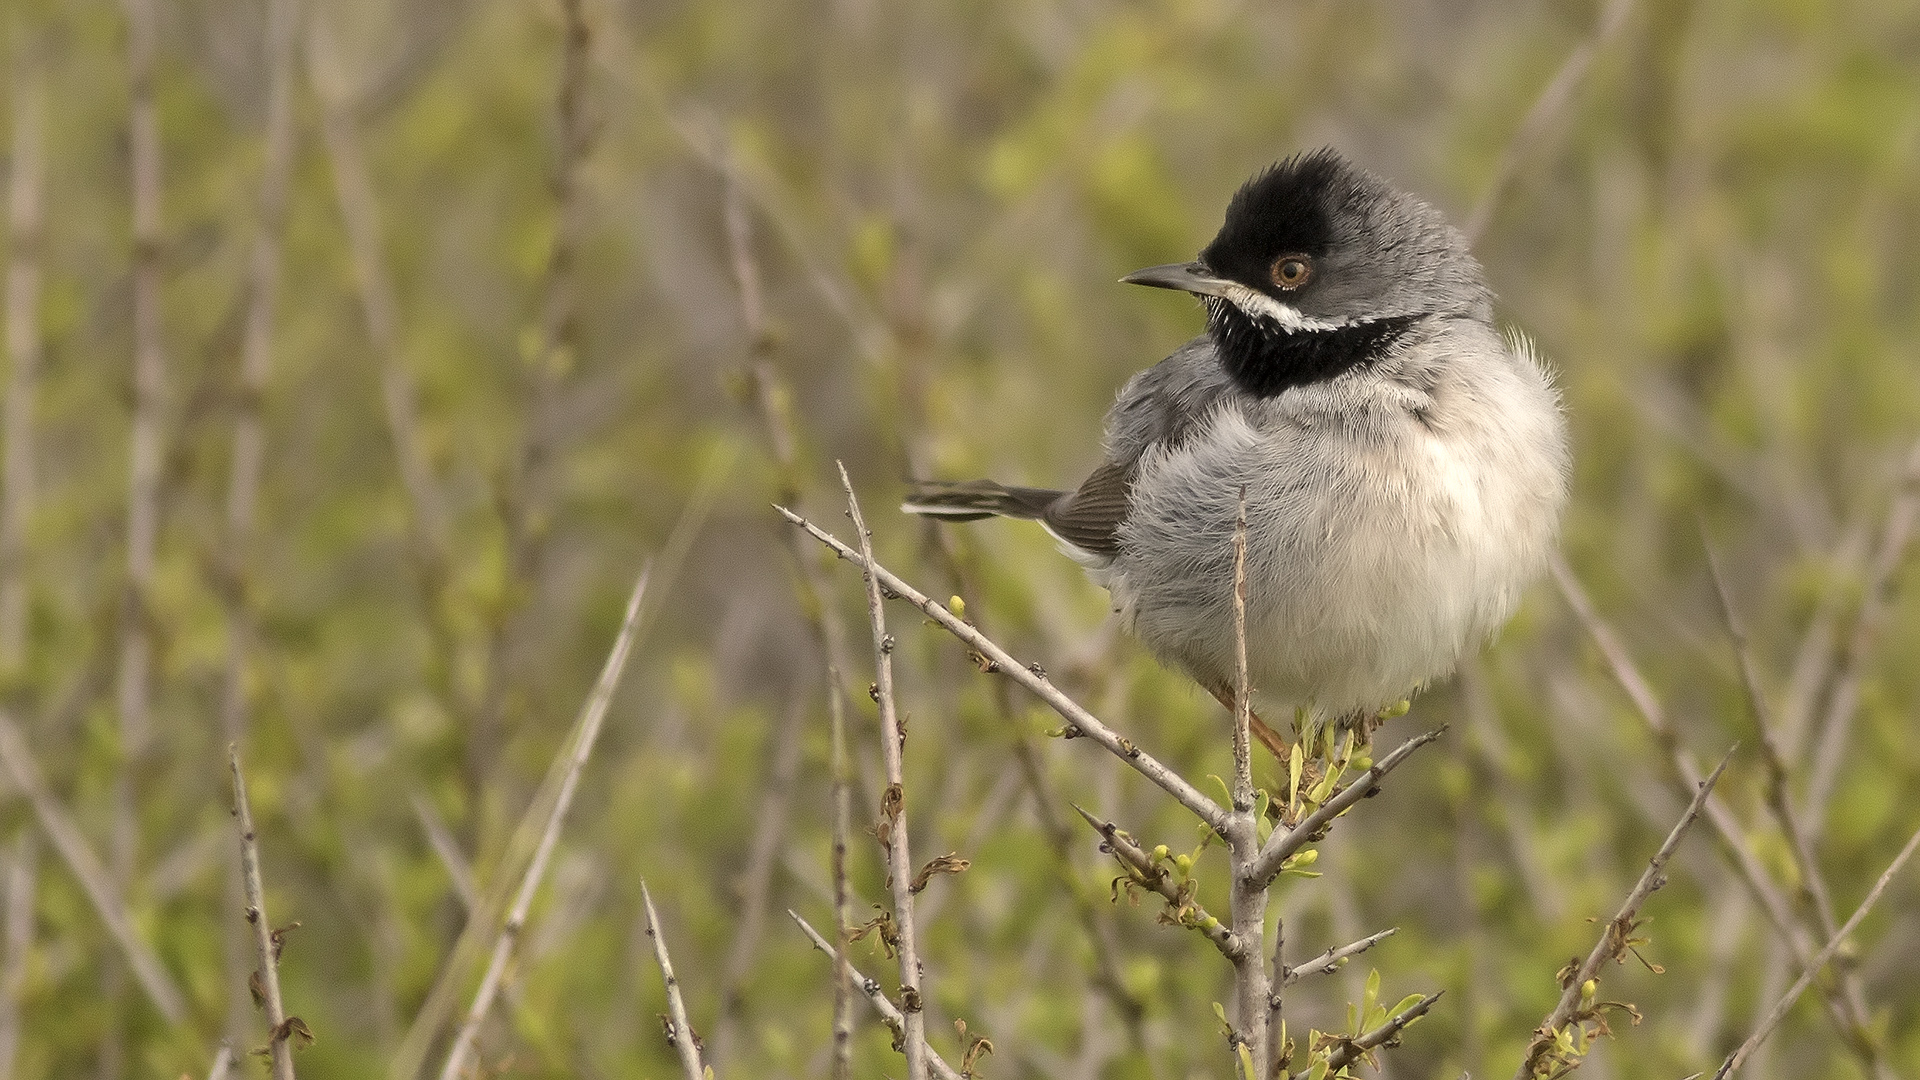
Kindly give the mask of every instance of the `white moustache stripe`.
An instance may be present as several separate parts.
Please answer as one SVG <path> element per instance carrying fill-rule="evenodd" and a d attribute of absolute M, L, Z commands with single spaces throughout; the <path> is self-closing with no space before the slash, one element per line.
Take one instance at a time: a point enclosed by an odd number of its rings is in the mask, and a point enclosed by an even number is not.
<path fill-rule="evenodd" d="M 1295 308 L 1247 286 L 1233 281 L 1223 291 L 1223 297 L 1252 318 L 1267 320 L 1288 331 L 1321 331 L 1339 329 L 1352 324 L 1350 319 L 1331 320 L 1305 315 Z"/>

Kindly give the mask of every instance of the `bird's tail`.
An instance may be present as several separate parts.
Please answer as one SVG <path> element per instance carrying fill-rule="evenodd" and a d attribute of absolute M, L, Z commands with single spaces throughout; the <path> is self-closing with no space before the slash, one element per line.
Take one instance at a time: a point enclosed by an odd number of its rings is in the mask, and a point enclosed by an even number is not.
<path fill-rule="evenodd" d="M 975 520 L 992 516 L 1041 520 L 1051 505 L 1065 493 L 1056 490 L 1006 486 L 990 480 L 960 482 L 938 481 L 912 481 L 909 495 L 902 505 L 902 510 L 908 513 L 957 521 Z"/>

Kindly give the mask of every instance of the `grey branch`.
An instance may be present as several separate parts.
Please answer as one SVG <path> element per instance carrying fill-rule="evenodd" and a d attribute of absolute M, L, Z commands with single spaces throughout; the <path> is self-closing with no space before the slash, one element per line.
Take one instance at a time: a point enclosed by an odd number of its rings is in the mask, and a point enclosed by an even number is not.
<path fill-rule="evenodd" d="M 888 783 L 878 827 L 887 858 L 900 973 L 901 1008 L 904 1014 L 903 1047 L 909 1080 L 925 1080 L 927 1071 L 921 964 L 918 955 L 911 880 L 915 871 L 910 853 L 903 759 L 905 733 L 897 713 L 892 670 L 893 637 L 887 632 L 882 593 L 872 553 L 871 540 L 844 464 L 837 465 L 848 509 L 859 542 L 865 580 L 876 667 L 875 695 L 879 708 L 883 758 Z"/>
<path fill-rule="evenodd" d="M 663 979 L 669 1010 L 670 1029 L 668 1039 L 677 1052 L 688 1080 L 704 1080 L 700 1054 L 684 1003 L 678 980 L 675 976 L 656 910 L 644 880 L 642 886 L 646 920 L 646 932 L 652 943 L 655 958 Z"/>
<path fill-rule="evenodd" d="M 1397 932 L 1396 926 L 1343 946 L 1331 947 L 1321 954 L 1303 963 L 1285 968 L 1284 985 L 1291 985 L 1308 976 L 1319 974 L 1331 974 L 1337 971 L 1346 960 L 1363 953 Z"/>
<path fill-rule="evenodd" d="M 1368 1052 L 1394 1040 L 1402 1030 L 1428 1012 L 1445 992 L 1437 991 L 1426 996 L 1402 1012 L 1390 1018 L 1380 1026 L 1354 1039 L 1344 1042 L 1333 1051 L 1328 1060 L 1328 1074 L 1332 1075 L 1359 1059 Z"/>
<path fill-rule="evenodd" d="M 1610 959 L 1621 960 L 1630 946 L 1631 932 L 1641 908 L 1652 893 L 1666 884 L 1665 866 L 1694 822 L 1700 815 L 1715 786 L 1731 759 L 1734 751 L 1730 751 L 1699 787 L 1685 812 L 1670 832 L 1587 957 L 1567 980 L 1561 998 L 1536 1033 L 1527 1055 L 1515 1073 L 1515 1080 L 1525 1080 L 1534 1075 L 1540 1058 L 1553 1047 L 1557 1032 L 1572 1020 L 1581 1001 L 1583 985 L 1597 976 L 1602 966 Z"/>
<path fill-rule="evenodd" d="M 1248 1080 L 1268 1078 L 1273 1050 L 1268 1030 L 1272 1009 L 1271 987 L 1262 944 L 1269 883 L 1252 872 L 1261 852 L 1251 759 L 1251 689 L 1247 658 L 1245 614 L 1246 598 L 1246 511 L 1244 487 L 1238 495 L 1234 544 L 1234 589 L 1233 604 L 1236 653 L 1236 678 L 1233 745 L 1234 773 L 1227 833 L 1230 865 L 1229 913 L 1232 933 L 1241 946 L 1230 958 L 1235 970 L 1236 1019 L 1239 1026 L 1233 1037 L 1250 1053 L 1252 1065 Z"/>
<path fill-rule="evenodd" d="M 28 522 L 36 505 L 35 420 L 38 375 L 42 357 L 40 306 L 45 167 L 45 68 L 36 43 L 18 42 L 12 62 L 13 135 L 8 188 L 9 251 L 5 291 L 5 344 L 9 370 L 0 445 L 4 458 L 0 497 L 0 669 L 15 670 L 24 661 L 27 580 L 24 563 Z M 12 26 L 16 39 L 26 38 L 19 19 Z"/>
<path fill-rule="evenodd" d="M 1377 787 L 1378 782 L 1416 751 L 1439 738 L 1448 728 L 1444 725 L 1406 741 L 1333 796 L 1327 802 L 1288 831 L 1274 833 L 1247 870 L 1249 880 L 1266 885 L 1278 873 L 1285 860 L 1307 844 L 1325 827 L 1347 809 L 1365 797 Z"/>
<path fill-rule="evenodd" d="M 125 955 L 135 977 L 153 1004 L 169 1024 L 179 1025 L 188 1018 L 185 999 L 155 952 L 137 936 L 128 914 L 121 905 L 108 872 L 74 821 L 53 797 L 12 718 L 0 712 L 0 763 L 27 797 L 44 832 L 81 885 L 112 936 Z"/>
<path fill-rule="evenodd" d="M 1160 865 L 1124 831 L 1075 804 L 1074 808 L 1103 839 L 1104 843 L 1123 864 L 1135 873 L 1129 879 L 1144 884 L 1178 910 L 1191 909 L 1191 919 L 1179 921 L 1204 935 L 1231 962 L 1237 963 L 1248 953 L 1245 944 L 1228 926 L 1202 908 L 1194 897 L 1186 893 Z"/>
<path fill-rule="evenodd" d="M 1552 552 L 1549 564 L 1564 597 L 1590 634 L 1614 676 L 1672 762 L 1679 784 L 1690 793 L 1704 779 L 1691 754 L 1681 745 L 1660 702 L 1613 631 L 1602 618 L 1560 554 Z M 1808 966 L 1816 950 L 1814 944 L 1769 875 L 1751 849 L 1737 820 L 1718 798 L 1708 798 L 1703 811 L 1719 838 L 1722 850 L 1779 931 L 1800 967 Z M 1891 1073 L 1869 1036 L 1866 1011 L 1829 986 L 1820 990 L 1834 1029 L 1877 1080 L 1890 1080 Z"/>
<path fill-rule="evenodd" d="M 1758 1028 L 1722 1065 L 1713 1080 L 1722 1080 L 1740 1067 L 1757 1047 L 1767 1038 L 1820 971 L 1829 963 L 1874 905 L 1890 882 L 1920 845 L 1920 831 L 1916 831 L 1883 873 L 1852 915 L 1803 971 L 1801 976 L 1769 1012 Z"/>
<path fill-rule="evenodd" d="M 256 832 L 249 804 L 237 746 L 229 745 L 229 761 L 233 783 L 233 812 L 238 826 L 242 868 L 247 906 L 245 916 L 251 927 L 259 966 L 256 971 L 257 991 L 267 1015 L 270 1029 L 268 1046 L 274 1080 L 294 1080 L 292 1056 L 292 1032 L 282 999 L 277 970 L 278 950 L 266 911 Z"/>
<path fill-rule="evenodd" d="M 38 853 L 32 826 L 22 826 L 5 862 L 4 899 L 4 917 L 0 919 L 0 942 L 5 947 L 0 956 L 0 1080 L 12 1080 L 21 1038 L 21 1002 L 26 987 L 34 936 Z"/>
<path fill-rule="evenodd" d="M 1045 701 L 1080 733 L 1107 749 L 1164 790 L 1222 836 L 1226 827 L 1226 810 L 1166 766 L 1113 731 L 1050 682 L 1045 675 L 1022 664 L 1009 653 L 938 602 L 932 600 L 875 561 L 870 566 L 884 588 L 902 598 L 995 665 L 1001 671 Z M 788 520 L 848 560 L 865 569 L 869 564 L 859 552 L 786 507 L 775 507 Z"/>
<path fill-rule="evenodd" d="M 883 987 L 875 980 L 866 977 L 848 964 L 845 968 L 847 981 L 865 996 L 887 1027 L 898 1035 L 902 1030 L 904 1017 L 900 1009 L 886 994 Z M 810 940 L 816 949 L 836 959 L 836 965 L 844 958 L 844 949 L 838 950 L 822 936 L 801 916 L 789 908 L 788 914 Z M 954 1069 L 929 1045 L 926 1050 L 928 1063 L 932 1071 L 943 1080 L 966 1080 Z"/>
<path fill-rule="evenodd" d="M 442 1080 L 459 1080 L 467 1074 L 476 1037 L 502 982 L 516 941 L 525 923 L 548 862 L 555 848 L 578 781 L 592 752 L 633 643 L 649 578 L 650 567 L 641 571 L 630 594 L 620 629 L 595 686 L 588 698 L 566 754 L 566 771 L 543 831 L 494 946 L 492 955 L 465 1021 L 457 1033 L 441 1075 Z"/>

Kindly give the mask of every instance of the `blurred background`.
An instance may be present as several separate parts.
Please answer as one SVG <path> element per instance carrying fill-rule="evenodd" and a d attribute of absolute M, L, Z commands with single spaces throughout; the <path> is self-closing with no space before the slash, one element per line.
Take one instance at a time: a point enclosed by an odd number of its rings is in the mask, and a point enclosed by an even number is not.
<path fill-rule="evenodd" d="M 1746 854 L 1819 946 L 1821 900 L 1844 920 L 1920 818 L 1920 617 L 1907 550 L 1920 467 L 1920 6 L 1898 0 L 833 1 L 507 0 L 11 0 L 5 10 L 6 384 L 0 505 L 0 992 L 0 1077 L 205 1076 L 225 1036 L 253 1072 L 266 1026 L 249 1004 L 225 747 L 244 752 L 274 925 L 298 920 L 281 965 L 287 1003 L 316 1036 L 296 1062 L 309 1078 L 438 1073 L 448 1025 L 427 1007 L 434 985 L 463 1013 L 478 967 L 446 967 L 475 896 L 516 884 L 513 837 L 607 653 L 633 576 L 653 560 L 645 627 L 481 1045 L 479 1076 L 672 1076 L 638 895 L 645 877 L 718 1077 L 826 1076 L 831 972 L 783 914 L 830 926 L 826 619 L 847 635 L 856 827 L 873 820 L 883 784 L 858 575 L 799 544 L 768 504 L 792 503 L 846 537 L 833 461 L 851 471 L 884 561 L 1033 661 L 1130 737 L 1194 778 L 1229 772 L 1227 715 L 1107 626 L 1105 599 L 1036 527 L 994 521 L 940 531 L 892 511 L 910 474 L 1070 486 L 1096 462 L 1100 418 L 1121 383 L 1202 328 L 1191 299 L 1115 283 L 1133 268 L 1192 257 L 1247 174 L 1281 156 L 1329 143 L 1470 226 L 1509 323 L 1533 336 L 1562 386 L 1577 448 L 1565 557 L 1663 706 L 1680 746 L 1709 764 L 1740 743 L 1721 790 Z M 1684 805 L 1672 763 L 1550 580 L 1488 650 L 1381 736 L 1453 725 L 1323 844 L 1318 877 L 1276 889 L 1292 960 L 1391 926 L 1401 932 L 1339 974 L 1295 986 L 1289 1026 L 1337 1029 L 1373 967 L 1387 996 L 1448 991 L 1382 1066 L 1391 1077 L 1505 1076 L 1559 993 L 1554 973 L 1592 943 Z M 914 852 L 973 860 L 920 895 L 930 1032 L 958 1060 L 957 1019 L 994 1042 L 982 1076 L 1177 1079 L 1228 1074 L 1210 1003 L 1229 999 L 1228 968 L 1203 940 L 1109 894 L 1115 871 L 1070 801 L 1181 851 L 1199 840 L 1185 812 L 1088 743 L 1045 738 L 1055 719 L 905 607 L 895 607 Z M 1635 1003 L 1583 1076 L 1680 1076 L 1716 1065 L 1799 970 L 1725 845 L 1703 827 L 1682 846 L 1633 963 L 1607 969 L 1600 996 Z M 1747 1076 L 1920 1075 L 1920 879 L 1900 879 L 1848 948 L 1851 1035 L 1809 994 Z M 1770 775 L 1705 555 L 1720 559 L 1823 890 L 1768 807 Z M 857 1075 L 901 1075 L 902 1064 L 861 1006 Z M 854 838 L 855 918 L 884 897 L 876 844 Z M 1219 851 L 1202 857 L 1203 901 L 1224 912 Z M 890 969 L 868 940 L 853 957 L 872 976 Z"/>

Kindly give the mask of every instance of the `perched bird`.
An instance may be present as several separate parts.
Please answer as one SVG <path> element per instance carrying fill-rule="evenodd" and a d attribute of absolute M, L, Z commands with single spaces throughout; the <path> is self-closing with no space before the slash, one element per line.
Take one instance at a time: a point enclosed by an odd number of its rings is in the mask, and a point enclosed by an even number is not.
<path fill-rule="evenodd" d="M 916 483 L 904 510 L 957 521 L 996 515 L 1039 520 L 1109 593 L 1122 625 L 1163 662 L 1184 670 L 1231 709 L 1237 678 L 1233 601 L 1235 525 L 1243 496 L 1246 516 L 1246 635 L 1251 686 L 1262 704 L 1304 706 L 1315 721 L 1363 722 L 1451 669 L 1510 616 L 1522 591 L 1544 568 L 1567 495 L 1570 450 L 1556 391 L 1525 339 L 1495 328 L 1491 292 L 1464 236 L 1430 206 L 1325 149 L 1287 159 L 1250 178 L 1231 199 L 1221 229 L 1195 261 L 1141 269 L 1122 281 L 1194 294 L 1207 311 L 1206 332 L 1128 381 L 1106 418 L 1105 459 L 1074 491 L 1011 487 L 989 481 Z"/>

